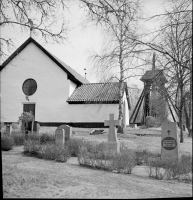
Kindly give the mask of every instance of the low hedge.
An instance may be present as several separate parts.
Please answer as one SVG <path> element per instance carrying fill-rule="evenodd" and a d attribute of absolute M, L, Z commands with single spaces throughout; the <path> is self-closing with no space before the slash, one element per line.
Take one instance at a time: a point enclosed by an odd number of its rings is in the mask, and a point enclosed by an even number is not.
<path fill-rule="evenodd" d="M 14 145 L 14 141 L 12 137 L 8 136 L 1 136 L 1 150 L 8 151 L 12 149 Z"/>
<path fill-rule="evenodd" d="M 66 162 L 70 155 L 69 149 L 64 146 L 65 147 L 60 147 L 55 145 L 55 144 L 51 142 L 43 143 L 42 144 L 35 140 L 29 140 L 24 142 L 24 155 L 32 156 L 35 157 L 48 160 L 54 160 L 60 162 Z"/>

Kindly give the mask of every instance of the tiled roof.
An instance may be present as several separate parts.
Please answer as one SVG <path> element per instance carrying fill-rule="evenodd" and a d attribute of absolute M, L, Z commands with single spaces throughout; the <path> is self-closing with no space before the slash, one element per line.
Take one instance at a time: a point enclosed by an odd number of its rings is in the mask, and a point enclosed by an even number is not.
<path fill-rule="evenodd" d="M 157 74 L 158 76 L 158 73 L 162 70 L 158 70 L 152 71 L 154 70 L 147 70 L 149 71 L 145 71 L 147 72 L 142 76 L 140 80 L 143 80 L 141 81 L 145 80 L 149 80 L 153 79 Z"/>
<path fill-rule="evenodd" d="M 145 71 L 147 72 L 139 79 L 144 82 L 148 80 L 151 80 L 157 76 L 157 77 L 161 75 L 162 76 L 162 80 L 166 82 L 167 82 L 167 81 L 164 75 L 163 74 L 163 70 L 153 70 L 155 71 L 151 70 L 147 70 L 149 71 Z"/>
<path fill-rule="evenodd" d="M 84 103 L 119 103 L 119 82 L 115 82 L 111 83 L 94 83 L 84 84 L 74 90 L 74 91 L 67 101 L 69 103 L 79 103 L 77 104 Z M 128 94 L 127 85 L 128 84 L 124 83 L 124 89 L 126 92 L 126 93 L 128 100 L 129 107 L 130 109 L 130 104 Z"/>
<path fill-rule="evenodd" d="M 70 67 L 53 55 L 44 48 L 37 42 L 32 38 L 30 37 L 10 56 L 4 61 L 0 67 L 0 71 L 16 56 L 30 43 L 32 42 L 38 47 L 51 59 L 64 71 L 67 73 L 69 79 L 76 83 L 77 85 L 81 85 L 83 83 L 89 83 L 89 81 L 87 80 Z"/>

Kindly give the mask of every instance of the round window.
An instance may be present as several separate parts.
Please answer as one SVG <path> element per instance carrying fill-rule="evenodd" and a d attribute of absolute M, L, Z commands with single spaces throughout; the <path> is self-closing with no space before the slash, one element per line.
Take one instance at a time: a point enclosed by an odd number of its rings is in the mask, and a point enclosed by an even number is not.
<path fill-rule="evenodd" d="M 37 84 L 35 80 L 33 79 L 28 79 L 23 83 L 23 87 L 22 88 L 25 95 L 30 96 L 34 94 L 36 92 L 37 88 Z"/>

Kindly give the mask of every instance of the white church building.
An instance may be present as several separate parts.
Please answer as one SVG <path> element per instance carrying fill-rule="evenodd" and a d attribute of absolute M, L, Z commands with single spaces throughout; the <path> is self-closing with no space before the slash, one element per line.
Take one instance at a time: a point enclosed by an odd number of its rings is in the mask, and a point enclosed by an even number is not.
<path fill-rule="evenodd" d="M 39 123 L 42 126 L 58 126 L 62 124 L 67 124 L 74 127 L 90 127 L 94 128 L 99 127 L 104 127 L 104 120 L 109 120 L 109 114 L 114 113 L 115 119 L 118 119 L 119 93 L 119 82 L 107 83 L 90 83 L 74 70 L 50 53 L 31 37 L 30 36 L 0 67 L 0 87 L 1 91 L 0 96 L 0 116 L 1 122 L 9 124 L 15 122 L 17 122 L 23 111 L 32 111 L 35 117 L 35 121 Z M 128 93 L 127 84 L 124 82 L 124 94 L 123 98 L 124 106 L 124 124 L 125 126 L 129 125 L 129 117 L 130 103 Z"/>

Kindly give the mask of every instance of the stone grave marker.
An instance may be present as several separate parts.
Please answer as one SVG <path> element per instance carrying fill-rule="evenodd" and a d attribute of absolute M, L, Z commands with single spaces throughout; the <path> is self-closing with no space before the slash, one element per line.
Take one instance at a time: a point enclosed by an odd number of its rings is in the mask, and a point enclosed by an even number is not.
<path fill-rule="evenodd" d="M 114 114 L 110 114 L 109 116 L 110 120 L 105 120 L 104 122 L 104 126 L 109 126 L 109 131 L 108 135 L 107 148 L 108 151 L 113 151 L 117 153 L 121 152 L 120 151 L 120 144 L 117 138 L 117 131 L 115 126 L 121 125 L 121 120 L 114 120 Z"/>
<path fill-rule="evenodd" d="M 63 129 L 59 129 L 57 128 L 55 132 L 55 141 L 56 145 L 61 146 L 59 145 L 64 146 L 65 142 L 65 130 Z"/>
<path fill-rule="evenodd" d="M 164 122 L 162 123 L 161 134 L 161 158 L 179 158 L 179 141 L 177 129 L 177 123 L 173 122 Z"/>
<path fill-rule="evenodd" d="M 72 127 L 71 127 L 67 125 L 62 125 L 57 128 L 59 129 L 64 129 L 65 133 L 65 141 L 71 140 L 70 139 L 72 135 Z"/>

